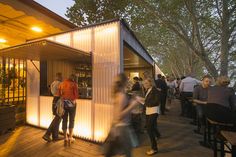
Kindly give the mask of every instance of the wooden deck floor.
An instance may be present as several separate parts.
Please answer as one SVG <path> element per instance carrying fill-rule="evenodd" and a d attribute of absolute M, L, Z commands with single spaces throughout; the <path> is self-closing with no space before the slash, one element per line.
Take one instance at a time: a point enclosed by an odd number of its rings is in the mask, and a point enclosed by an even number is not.
<path fill-rule="evenodd" d="M 47 143 L 41 138 L 45 131 L 43 130 L 28 126 L 24 126 L 16 129 L 13 133 L 9 133 L 5 135 L 0 136 L 0 157 L 96 157 L 101 156 L 101 150 L 99 145 L 78 139 L 76 141 L 71 147 L 63 147 L 63 141 L 52 143 Z M 198 142 L 202 137 L 193 133 L 194 126 L 189 124 L 190 121 L 191 120 L 179 117 L 179 105 L 177 101 L 171 106 L 171 111 L 165 116 L 161 116 L 158 121 L 158 125 L 162 135 L 162 138 L 158 141 L 159 153 L 153 157 L 209 157 L 213 156 L 212 150 L 205 148 L 201 147 Z M 148 138 L 145 133 L 142 138 L 143 140 L 140 147 L 133 149 L 133 157 L 145 157 L 145 153 L 149 148 L 149 142 Z"/>

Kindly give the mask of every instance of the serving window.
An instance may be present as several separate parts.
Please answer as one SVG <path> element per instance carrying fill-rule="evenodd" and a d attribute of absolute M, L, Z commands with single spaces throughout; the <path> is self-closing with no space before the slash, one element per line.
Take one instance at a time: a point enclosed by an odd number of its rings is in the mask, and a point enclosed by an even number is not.
<path fill-rule="evenodd" d="M 78 84 L 79 98 L 82 99 L 91 99 L 92 97 L 92 67 L 91 62 L 81 62 L 67 61 L 41 61 L 40 64 L 40 95 L 44 96 L 48 96 L 51 95 L 50 88 L 50 84 L 54 81 L 55 77 L 55 74 L 59 72 L 62 73 L 63 79 L 64 79 L 68 78 L 70 74 L 75 74 L 77 77 L 76 81 Z"/>

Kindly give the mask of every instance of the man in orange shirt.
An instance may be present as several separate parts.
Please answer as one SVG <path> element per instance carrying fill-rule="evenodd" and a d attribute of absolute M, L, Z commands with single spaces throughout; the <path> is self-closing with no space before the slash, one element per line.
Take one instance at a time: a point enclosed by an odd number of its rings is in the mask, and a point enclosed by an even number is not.
<path fill-rule="evenodd" d="M 76 112 L 76 100 L 78 97 L 78 86 L 76 82 L 76 76 L 73 74 L 71 74 L 69 78 L 64 80 L 60 85 L 59 88 L 59 93 L 62 100 L 63 98 L 65 112 L 63 116 L 62 129 L 64 133 L 64 139 L 65 145 L 69 144 L 74 141 L 73 136 L 74 121 Z M 69 138 L 67 135 L 67 130 L 68 116 L 69 118 Z"/>

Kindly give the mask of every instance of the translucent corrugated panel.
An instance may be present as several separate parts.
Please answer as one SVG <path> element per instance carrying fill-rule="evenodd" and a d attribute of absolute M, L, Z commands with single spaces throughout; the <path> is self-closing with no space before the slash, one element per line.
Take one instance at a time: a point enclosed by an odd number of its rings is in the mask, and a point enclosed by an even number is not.
<path fill-rule="evenodd" d="M 40 107 L 39 105 L 40 113 L 39 117 L 40 119 L 40 124 L 39 126 L 43 128 L 48 128 L 50 124 L 53 119 L 52 109 L 52 105 L 53 97 L 44 96 L 40 96 Z"/>
<path fill-rule="evenodd" d="M 113 23 L 107 24 L 95 27 L 94 30 L 94 39 L 93 62 L 93 96 L 94 110 L 95 108 L 94 115 L 95 119 L 94 124 L 94 141 L 103 141 L 106 137 L 109 131 L 112 119 L 113 111 L 112 100 L 111 93 L 112 85 L 114 78 L 120 71 L 120 48 L 119 25 L 118 21 Z"/>
<path fill-rule="evenodd" d="M 84 29 L 77 31 L 73 32 L 73 48 L 74 48 L 87 52 L 91 52 L 92 48 L 92 29 L 90 28 L 86 29 Z"/>
<path fill-rule="evenodd" d="M 55 41 L 62 44 L 69 46 L 71 46 L 72 41 L 71 38 L 72 40 L 71 33 L 67 33 L 65 34 L 61 34 L 54 37 L 55 38 L 54 42 Z"/>
<path fill-rule="evenodd" d="M 39 73 L 30 61 L 27 61 L 27 97 L 26 114 L 26 120 L 28 124 L 39 126 L 39 106 L 39 82 L 40 80 Z M 35 61 L 34 60 L 34 64 L 39 68 L 39 62 Z"/>
<path fill-rule="evenodd" d="M 92 113 L 91 106 L 92 108 L 91 100 L 81 99 L 79 99 L 75 102 L 77 102 L 76 113 L 75 119 L 74 134 L 79 137 L 85 138 L 90 140 L 94 140 L 92 138 Z"/>

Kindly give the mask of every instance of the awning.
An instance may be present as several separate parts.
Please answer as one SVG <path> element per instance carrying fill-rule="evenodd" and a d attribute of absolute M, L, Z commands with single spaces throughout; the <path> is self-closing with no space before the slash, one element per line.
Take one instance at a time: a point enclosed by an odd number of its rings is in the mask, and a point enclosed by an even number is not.
<path fill-rule="evenodd" d="M 28 42 L 24 44 L 19 45 L 3 49 L 0 49 L 0 56 L 3 57 L 7 57 L 19 59 L 24 59 L 40 61 L 55 60 L 66 60 L 78 62 L 91 62 L 91 53 L 72 48 L 61 44 L 44 39 L 42 40 L 32 42 Z"/>

